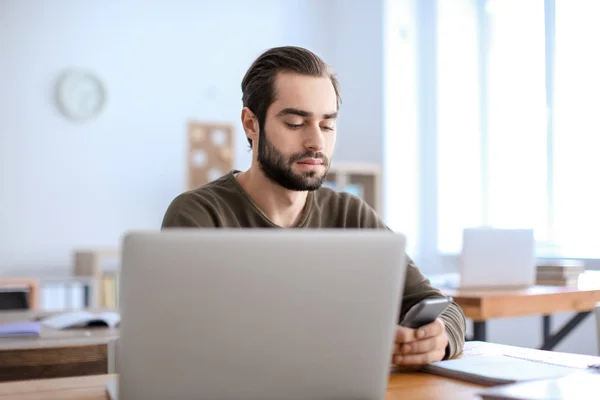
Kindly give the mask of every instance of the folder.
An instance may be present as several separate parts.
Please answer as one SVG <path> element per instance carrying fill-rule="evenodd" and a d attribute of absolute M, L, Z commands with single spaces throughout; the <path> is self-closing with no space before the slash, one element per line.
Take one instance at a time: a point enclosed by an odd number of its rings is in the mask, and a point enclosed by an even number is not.
<path fill-rule="evenodd" d="M 40 323 L 36 322 L 15 322 L 11 323 L 6 323 L 0 324 L 0 337 L 31 336 L 39 336 L 41 331 L 41 327 Z"/>
<path fill-rule="evenodd" d="M 434 374 L 483 385 L 489 386 L 527 381 L 561 378 L 575 372 L 579 369 L 569 367 L 502 355 L 492 355 L 488 356 L 474 356 L 431 363 L 423 367 L 423 371 Z"/>

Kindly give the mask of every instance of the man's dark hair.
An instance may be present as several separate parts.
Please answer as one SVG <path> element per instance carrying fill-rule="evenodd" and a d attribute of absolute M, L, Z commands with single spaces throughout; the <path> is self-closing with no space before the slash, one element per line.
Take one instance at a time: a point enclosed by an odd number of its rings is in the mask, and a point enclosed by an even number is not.
<path fill-rule="evenodd" d="M 260 131 L 263 132 L 267 110 L 275 98 L 275 78 L 279 72 L 292 72 L 303 75 L 318 77 L 329 77 L 336 93 L 338 108 L 341 101 L 337 80 L 327 64 L 318 56 L 312 52 L 304 48 L 292 46 L 286 46 L 272 48 L 264 52 L 255 60 L 246 73 L 241 83 L 243 106 L 248 108 L 257 116 Z M 252 141 L 248 137 L 248 142 L 252 147 Z"/>

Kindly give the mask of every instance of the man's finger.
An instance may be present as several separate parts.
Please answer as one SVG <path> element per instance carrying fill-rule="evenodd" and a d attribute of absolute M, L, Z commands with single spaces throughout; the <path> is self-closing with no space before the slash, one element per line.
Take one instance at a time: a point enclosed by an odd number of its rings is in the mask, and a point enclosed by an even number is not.
<path fill-rule="evenodd" d="M 412 342 L 416 340 L 416 330 L 414 329 L 409 328 L 401 326 L 398 326 L 396 330 L 395 342 L 400 344 L 404 343 L 408 343 Z"/>
<path fill-rule="evenodd" d="M 442 359 L 444 355 L 444 351 L 437 350 L 432 352 L 418 354 L 396 355 L 393 361 L 394 364 L 400 366 L 421 366 L 432 362 L 437 361 Z"/>
<path fill-rule="evenodd" d="M 438 343 L 438 336 L 433 338 L 428 338 L 420 340 L 415 341 L 408 344 L 404 344 L 399 346 L 399 350 L 398 354 L 402 355 L 413 354 L 418 354 L 427 353 L 435 350 Z"/>
<path fill-rule="evenodd" d="M 445 328 L 445 323 L 439 318 L 434 321 L 417 329 L 415 333 L 415 336 L 418 340 L 427 338 L 431 338 L 442 334 Z"/>

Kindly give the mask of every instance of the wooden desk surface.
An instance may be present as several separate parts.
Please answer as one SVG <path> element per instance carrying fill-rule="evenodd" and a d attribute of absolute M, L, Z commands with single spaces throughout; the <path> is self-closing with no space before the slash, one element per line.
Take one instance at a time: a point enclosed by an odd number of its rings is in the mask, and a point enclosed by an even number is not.
<path fill-rule="evenodd" d="M 28 379 L 53 378 L 67 376 L 77 376 L 108 373 L 108 344 L 119 337 L 119 329 L 97 328 L 83 328 L 63 330 L 56 330 L 42 326 L 41 337 L 22 337 L 0 338 L 0 381 L 10 381 Z M 12 311 L 0 313 L 0 323 L 23 321 L 33 321 L 45 316 L 55 314 L 51 312 Z"/>
<path fill-rule="evenodd" d="M 460 306 L 467 317 L 475 321 L 483 321 L 494 318 L 513 317 L 531 315 L 548 315 L 558 312 L 576 312 L 593 310 L 600 299 L 600 271 L 587 271 L 579 277 L 578 285 L 573 287 L 553 286 L 536 286 L 520 289 L 498 289 L 458 290 L 440 287 L 444 294 L 453 297 L 456 303 Z"/>
<path fill-rule="evenodd" d="M 108 400 L 105 383 L 110 379 L 115 379 L 117 375 L 95 375 L 91 376 L 0 383 L 0 400 Z M 444 399 L 448 400 L 461 399 L 479 399 L 477 394 L 483 387 L 478 385 L 419 372 L 392 370 L 389 380 L 387 393 L 384 400 L 397 400 Z M 555 358 L 559 358 L 584 365 L 600 362 L 600 357 L 583 356 L 553 352 L 542 352 L 535 350 L 482 342 L 468 342 L 463 353 L 458 357 L 474 357 L 480 355 L 509 354 L 550 354 Z"/>

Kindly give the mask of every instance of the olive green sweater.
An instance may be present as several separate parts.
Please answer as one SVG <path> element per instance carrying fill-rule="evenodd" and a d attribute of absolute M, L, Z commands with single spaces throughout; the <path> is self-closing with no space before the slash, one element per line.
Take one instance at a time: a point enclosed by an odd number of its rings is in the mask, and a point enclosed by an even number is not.
<path fill-rule="evenodd" d="M 278 228 L 258 207 L 240 185 L 235 176 L 240 171 L 233 171 L 219 179 L 179 195 L 170 204 L 163 219 L 162 228 L 179 227 L 259 228 L 271 227 Z M 308 194 L 306 205 L 297 227 L 302 228 L 345 228 L 388 229 L 373 209 L 359 198 L 343 192 L 337 192 L 328 188 L 323 187 Z M 442 293 L 431 285 L 428 279 L 423 276 L 411 259 L 407 257 L 408 263 L 400 315 L 401 320 L 408 310 L 418 302 L 429 297 L 443 297 Z M 465 317 L 458 304 L 454 303 L 440 316 L 445 324 L 449 341 L 445 357 L 451 357 L 459 353 L 463 348 L 466 329 Z"/>

